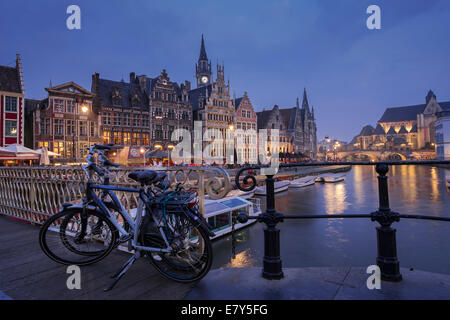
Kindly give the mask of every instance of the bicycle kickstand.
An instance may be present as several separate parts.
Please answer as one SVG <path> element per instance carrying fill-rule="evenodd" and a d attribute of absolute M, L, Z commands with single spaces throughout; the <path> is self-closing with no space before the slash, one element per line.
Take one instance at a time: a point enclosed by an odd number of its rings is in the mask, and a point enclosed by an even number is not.
<path fill-rule="evenodd" d="M 140 253 L 138 250 L 119 270 L 117 273 L 110 277 L 114 279 L 114 280 L 109 287 L 104 289 L 105 292 L 112 290 L 114 287 L 123 276 L 134 263 L 140 255 Z"/>

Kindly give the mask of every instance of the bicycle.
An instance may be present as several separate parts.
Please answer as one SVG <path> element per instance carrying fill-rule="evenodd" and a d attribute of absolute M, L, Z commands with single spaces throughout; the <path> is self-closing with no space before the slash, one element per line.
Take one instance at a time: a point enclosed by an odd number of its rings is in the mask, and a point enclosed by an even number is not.
<path fill-rule="evenodd" d="M 121 244 L 128 243 L 128 251 L 134 251 L 133 255 L 114 276 L 115 280 L 107 290 L 111 290 L 139 256 L 146 256 L 157 270 L 167 278 L 184 283 L 198 281 L 206 275 L 212 264 L 212 249 L 210 236 L 215 236 L 198 210 L 198 199 L 195 192 L 184 191 L 180 183 L 171 191 L 165 173 L 149 170 L 129 173 L 129 178 L 141 184 L 140 188 L 117 187 L 109 185 L 109 167 L 119 167 L 119 165 L 109 161 L 102 151 L 111 149 L 113 145 L 95 145 L 89 148 L 89 153 L 86 159 L 87 165 L 82 166 L 88 178 L 86 185 L 85 197 L 81 204 L 64 204 L 61 212 L 49 218 L 42 226 L 39 237 L 40 246 L 46 255 L 58 263 L 83 266 L 95 263 L 105 258 L 113 249 Z M 133 192 L 139 194 L 135 219 L 129 214 L 113 191 Z M 94 173 L 104 178 L 102 185 L 93 183 Z M 97 165 L 95 159 L 96 152 L 101 166 Z M 100 198 L 96 193 L 97 189 L 103 191 Z M 56 248 L 50 248 L 54 241 Z M 70 257 L 63 257 L 66 253 Z"/>

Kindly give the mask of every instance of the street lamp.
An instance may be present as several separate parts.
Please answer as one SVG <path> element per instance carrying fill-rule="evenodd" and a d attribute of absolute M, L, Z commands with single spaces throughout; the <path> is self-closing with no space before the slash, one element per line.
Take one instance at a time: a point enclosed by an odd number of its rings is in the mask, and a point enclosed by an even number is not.
<path fill-rule="evenodd" d="M 75 161 L 76 162 L 77 162 L 76 158 L 75 149 L 75 136 L 76 136 L 75 132 L 72 132 L 72 155 Z"/>
<path fill-rule="evenodd" d="M 144 168 L 146 165 L 146 156 L 145 152 L 146 154 L 146 148 L 145 150 L 142 146 L 140 149 L 140 153 L 143 154 L 144 162 Z"/>
<path fill-rule="evenodd" d="M 171 158 L 171 151 L 173 151 L 174 147 L 173 145 L 169 145 L 168 148 L 168 157 L 169 163 L 168 161 L 168 166 L 170 166 Z"/>
<path fill-rule="evenodd" d="M 90 147 L 90 136 L 89 138 L 90 130 L 90 126 L 89 119 L 87 119 L 86 124 L 86 135 L 88 139 L 88 147 Z M 87 105 L 85 104 L 84 103 L 81 107 L 81 110 L 84 114 L 88 113 L 89 109 Z"/>

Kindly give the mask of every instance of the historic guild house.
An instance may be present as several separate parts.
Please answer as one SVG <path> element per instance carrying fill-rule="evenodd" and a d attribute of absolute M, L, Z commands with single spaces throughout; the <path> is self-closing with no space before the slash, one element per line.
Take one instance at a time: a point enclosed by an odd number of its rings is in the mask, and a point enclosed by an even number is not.
<path fill-rule="evenodd" d="M 92 78 L 92 91 L 95 95 L 94 105 L 101 119 L 101 134 L 104 143 L 112 143 L 123 146 L 144 146 L 149 149 L 171 150 L 175 144 L 171 139 L 175 129 L 181 128 L 192 131 L 192 112 L 188 97 L 190 86 L 189 82 L 179 85 L 170 79 L 165 69 L 159 76 L 152 78 L 130 72 L 130 82 L 102 79 L 98 73 L 94 74 Z"/>
<path fill-rule="evenodd" d="M 252 133 L 260 129 L 280 130 L 279 152 L 285 155 L 300 154 L 314 159 L 316 155 L 316 128 L 314 109 L 310 110 L 305 90 L 301 107 L 297 98 L 297 106 L 283 110 L 277 106 L 272 110 L 257 113 L 247 92 L 242 97 L 230 96 L 230 81 L 225 79 L 225 66 L 217 64 L 214 72 L 206 51 L 205 40 L 202 34 L 199 56 L 195 68 L 196 87 L 192 89 L 189 81 L 180 84 L 172 80 L 164 68 L 159 75 L 151 77 L 131 72 L 127 81 L 102 78 L 99 73 L 93 73 L 90 90 L 72 82 L 48 86 L 46 98 L 42 100 L 24 99 L 24 89 L 21 63 L 18 55 L 15 67 L 0 67 L 0 90 L 1 98 L 0 145 L 20 143 L 34 149 L 44 147 L 60 156 L 53 160 L 64 163 L 80 163 L 85 156 L 87 148 L 94 143 L 113 143 L 118 146 L 117 160 L 125 164 L 133 164 L 132 158 L 143 158 L 150 151 L 161 150 L 163 154 L 170 154 L 178 140 L 172 141 L 172 135 L 176 129 L 184 129 L 194 133 L 194 120 L 202 124 L 201 136 L 192 136 L 192 142 L 201 146 L 202 150 L 208 147 L 209 154 L 217 159 L 216 164 L 229 163 L 238 160 L 244 163 L 254 163 L 258 161 L 258 141 Z M 228 147 L 225 138 L 234 136 L 234 159 L 225 159 Z M 269 145 L 267 153 L 274 152 Z M 136 164 L 143 164 L 142 160 L 137 159 Z"/>
<path fill-rule="evenodd" d="M 16 143 L 23 144 L 24 138 L 24 97 L 25 93 L 21 61 L 19 55 L 16 55 L 16 67 L 0 66 L 0 147 L 1 147 Z"/>

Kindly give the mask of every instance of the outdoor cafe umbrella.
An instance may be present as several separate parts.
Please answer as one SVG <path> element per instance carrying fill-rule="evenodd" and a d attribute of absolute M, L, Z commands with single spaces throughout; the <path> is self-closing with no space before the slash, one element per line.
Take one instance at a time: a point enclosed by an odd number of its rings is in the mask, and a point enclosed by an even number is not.
<path fill-rule="evenodd" d="M 1 147 L 0 150 L 1 153 L 12 154 L 16 155 L 17 156 L 24 156 L 28 155 L 35 156 L 39 154 L 37 151 L 30 149 L 19 144 L 13 144 L 6 147 Z"/>
<path fill-rule="evenodd" d="M 19 144 L 13 144 L 7 147 L 0 147 L 0 160 L 38 160 L 39 158 L 39 153 L 31 149 L 25 147 Z"/>
<path fill-rule="evenodd" d="M 147 151 L 145 155 L 147 159 L 148 158 L 159 159 L 164 159 L 168 158 L 168 152 L 161 150 L 158 149 L 156 150 Z"/>
<path fill-rule="evenodd" d="M 59 154 L 51 151 L 47 151 L 49 150 L 45 147 L 44 147 L 36 150 L 35 151 L 42 155 L 44 152 L 44 148 L 47 153 L 49 157 L 51 157 L 56 156 L 54 157 L 63 156 Z"/>

